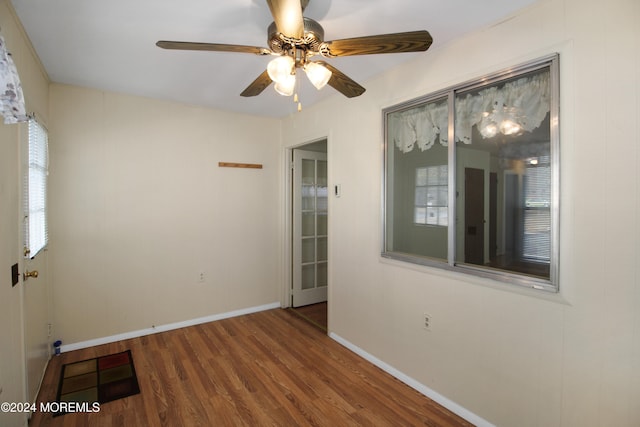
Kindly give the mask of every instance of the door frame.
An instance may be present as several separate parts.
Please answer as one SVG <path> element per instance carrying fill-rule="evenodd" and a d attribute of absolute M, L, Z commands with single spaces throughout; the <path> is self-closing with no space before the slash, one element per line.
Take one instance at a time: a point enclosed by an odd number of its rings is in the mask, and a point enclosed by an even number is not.
<path fill-rule="evenodd" d="M 283 274 L 283 278 L 281 292 L 281 307 L 286 308 L 292 307 L 293 255 L 293 200 L 294 196 L 293 185 L 293 152 L 297 149 L 305 149 L 305 147 L 325 141 L 326 143 L 326 151 L 328 159 L 330 136 L 322 136 L 291 146 L 285 148 L 283 153 L 284 159 L 284 187 L 283 191 L 284 195 L 284 236 L 282 268 Z M 330 228 L 331 216 L 331 196 L 328 199 L 328 233 L 329 237 L 328 248 L 328 257 L 330 260 L 331 249 Z M 330 300 L 331 288 L 331 262 L 329 262 L 328 273 L 327 300 Z M 327 160 L 327 173 L 328 187 L 331 188 L 331 173 L 329 160 Z"/>

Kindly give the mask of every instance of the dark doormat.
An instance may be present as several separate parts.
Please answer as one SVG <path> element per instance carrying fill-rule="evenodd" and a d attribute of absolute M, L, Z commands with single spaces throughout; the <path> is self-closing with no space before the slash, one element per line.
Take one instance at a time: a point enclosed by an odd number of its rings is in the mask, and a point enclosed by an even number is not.
<path fill-rule="evenodd" d="M 140 392 L 132 357 L 130 349 L 122 352 L 63 365 L 60 377 L 56 400 L 59 411 L 54 412 L 54 416 L 62 415 L 74 411 L 95 412 L 99 411 L 99 405 L 118 399 L 137 394 Z"/>

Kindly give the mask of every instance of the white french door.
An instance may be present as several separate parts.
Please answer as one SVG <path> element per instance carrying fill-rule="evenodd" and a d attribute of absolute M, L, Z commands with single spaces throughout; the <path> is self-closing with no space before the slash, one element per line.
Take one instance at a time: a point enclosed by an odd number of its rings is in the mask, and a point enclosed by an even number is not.
<path fill-rule="evenodd" d="M 327 301 L 328 272 L 328 194 L 327 171 L 327 153 L 300 150 L 296 149 L 294 153 L 293 206 L 293 257 L 292 306 L 297 307 Z"/>

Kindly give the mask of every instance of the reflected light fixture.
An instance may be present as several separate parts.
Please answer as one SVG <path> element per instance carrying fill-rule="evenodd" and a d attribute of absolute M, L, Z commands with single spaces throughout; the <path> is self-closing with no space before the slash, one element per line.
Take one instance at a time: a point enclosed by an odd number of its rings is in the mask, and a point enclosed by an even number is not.
<path fill-rule="evenodd" d="M 478 127 L 481 134 L 484 138 L 490 138 L 495 136 L 499 132 L 505 135 L 517 135 L 522 131 L 522 127 L 519 122 L 520 116 L 515 108 L 509 108 L 504 105 L 502 109 L 495 109 L 491 112 L 484 112 L 482 119 Z"/>
<path fill-rule="evenodd" d="M 490 119 L 488 113 L 484 113 L 484 116 L 479 126 L 480 134 L 485 138 L 491 138 L 498 134 L 498 128 L 497 124 Z"/>
<path fill-rule="evenodd" d="M 521 126 L 513 120 L 511 119 L 504 119 L 500 124 L 500 132 L 505 135 L 514 135 L 521 131 Z"/>

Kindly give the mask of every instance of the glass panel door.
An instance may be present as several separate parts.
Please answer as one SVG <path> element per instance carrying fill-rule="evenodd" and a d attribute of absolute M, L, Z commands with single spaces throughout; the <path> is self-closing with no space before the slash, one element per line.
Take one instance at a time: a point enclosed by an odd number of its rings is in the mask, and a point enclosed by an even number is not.
<path fill-rule="evenodd" d="M 328 239 L 327 215 L 328 211 L 327 162 L 325 153 L 298 150 L 294 150 L 294 169 L 293 232 L 294 233 L 292 303 L 294 307 L 326 301 L 327 297 L 328 271 L 328 257 L 327 253 Z"/>

